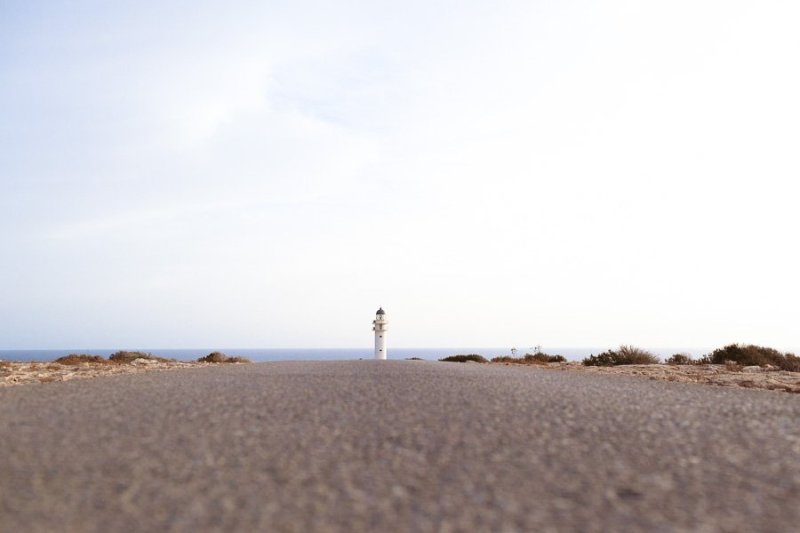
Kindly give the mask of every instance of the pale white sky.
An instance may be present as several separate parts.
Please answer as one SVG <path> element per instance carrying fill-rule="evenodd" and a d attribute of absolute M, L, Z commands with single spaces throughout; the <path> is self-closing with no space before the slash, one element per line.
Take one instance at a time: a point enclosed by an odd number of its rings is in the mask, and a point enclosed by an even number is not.
<path fill-rule="evenodd" d="M 25 1 L 0 3 L 0 348 L 125 347 L 369 347 L 373 312 L 381 305 L 389 312 L 391 346 L 677 346 L 716 346 L 731 342 L 753 342 L 791 350 L 800 346 L 796 182 L 800 173 L 800 4 L 793 1 L 403 1 Z"/>

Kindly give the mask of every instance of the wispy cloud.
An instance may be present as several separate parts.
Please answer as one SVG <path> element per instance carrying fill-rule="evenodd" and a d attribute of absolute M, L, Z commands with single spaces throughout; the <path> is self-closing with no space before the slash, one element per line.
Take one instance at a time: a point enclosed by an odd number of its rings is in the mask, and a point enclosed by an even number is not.
<path fill-rule="evenodd" d="M 344 345 L 361 343 L 363 313 L 380 302 L 403 320 L 395 342 L 418 345 L 630 342 L 703 345 L 740 340 L 791 345 L 794 333 L 788 302 L 796 301 L 793 200 L 786 187 L 797 175 L 800 74 L 788 67 L 800 52 L 793 25 L 800 11 L 788 2 L 681 1 L 655 5 L 613 0 L 601 2 L 407 2 L 400 4 L 322 1 L 218 4 L 209 2 L 115 3 L 5 3 L 0 10 L 0 237 L 13 262 L 3 264 L 5 314 L 0 313 L 0 344 L 29 345 L 33 325 L 12 317 L 14 308 L 36 311 L 43 328 L 53 327 L 52 344 L 102 344 L 140 334 L 143 344 L 176 344 L 202 330 L 222 344 Z M 326 317 L 312 338 L 300 333 L 311 303 Z M 105 324 L 102 335 L 64 310 L 73 307 Z M 147 308 L 153 317 L 132 330 L 130 321 Z M 175 314 L 187 317 L 187 323 L 158 326 Z M 50 293 L 53 312 L 36 306 Z M 235 307 L 235 313 L 213 313 L 214 306 Z"/>

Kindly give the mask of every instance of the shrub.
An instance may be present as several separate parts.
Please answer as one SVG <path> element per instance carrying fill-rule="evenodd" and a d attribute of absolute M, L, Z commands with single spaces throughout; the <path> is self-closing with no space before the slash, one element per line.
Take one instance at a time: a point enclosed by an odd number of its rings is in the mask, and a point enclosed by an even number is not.
<path fill-rule="evenodd" d="M 525 362 L 542 363 L 549 363 L 566 362 L 566 358 L 561 355 L 550 355 L 542 352 L 538 352 L 535 354 L 526 354 L 524 358 Z"/>
<path fill-rule="evenodd" d="M 781 369 L 796 372 L 800 372 L 800 357 L 790 353 L 782 353 L 772 348 L 754 345 L 731 344 L 721 348 L 717 349 L 703 358 L 706 361 L 713 364 L 725 364 L 729 361 L 737 364 L 741 366 L 760 366 L 771 365 Z"/>
<path fill-rule="evenodd" d="M 219 363 L 225 362 L 229 356 L 221 352 L 213 352 L 205 356 L 198 358 L 198 362 Z"/>
<path fill-rule="evenodd" d="M 228 356 L 221 352 L 216 351 L 198 359 L 198 362 L 219 363 L 250 363 L 251 361 L 247 358 L 236 356 Z"/>
<path fill-rule="evenodd" d="M 118 364 L 128 364 L 137 359 L 144 359 L 162 362 L 169 362 L 173 360 L 155 356 L 149 353 L 134 351 L 118 351 L 109 356 L 109 360 Z"/>
<path fill-rule="evenodd" d="M 510 356 L 499 356 L 491 359 L 491 363 L 503 363 L 526 364 L 545 364 L 555 362 L 566 362 L 566 358 L 560 355 L 550 355 L 540 352 L 533 354 L 526 354 L 523 358 L 518 358 Z"/>
<path fill-rule="evenodd" d="M 617 350 L 609 350 L 598 355 L 591 355 L 582 361 L 583 365 L 590 366 L 611 366 L 641 364 L 659 364 L 659 359 L 651 353 L 645 350 L 631 346 L 623 345 Z"/>
<path fill-rule="evenodd" d="M 468 355 L 455 355 L 446 357 L 439 360 L 445 362 L 455 362 L 464 363 L 470 361 L 481 363 L 485 363 L 489 362 L 482 356 L 477 354 L 470 354 Z"/>
<path fill-rule="evenodd" d="M 84 354 L 69 354 L 69 355 L 60 357 L 55 360 L 54 363 L 58 363 L 64 365 L 78 365 L 84 363 L 89 363 L 110 364 L 110 361 L 101 356 Z"/>
<path fill-rule="evenodd" d="M 783 370 L 794 372 L 800 372 L 800 357 L 790 353 L 783 354 L 785 358 L 780 367 Z"/>
<path fill-rule="evenodd" d="M 687 354 L 682 353 L 678 353 L 669 357 L 665 362 L 669 365 L 688 365 L 693 364 L 696 362 Z"/>

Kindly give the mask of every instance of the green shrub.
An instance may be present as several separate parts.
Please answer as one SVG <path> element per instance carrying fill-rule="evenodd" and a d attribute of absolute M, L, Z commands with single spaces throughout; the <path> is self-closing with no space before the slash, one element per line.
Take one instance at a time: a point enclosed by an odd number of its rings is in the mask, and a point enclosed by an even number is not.
<path fill-rule="evenodd" d="M 782 353 L 772 348 L 754 345 L 731 344 L 721 348 L 717 349 L 703 358 L 704 361 L 714 364 L 726 364 L 726 362 L 732 362 L 742 366 L 760 366 L 771 365 L 787 371 L 800 372 L 800 357 L 790 353 Z"/>
<path fill-rule="evenodd" d="M 640 364 L 644 365 L 649 364 L 657 364 L 661 361 L 654 355 L 646 350 L 627 345 L 622 345 L 618 350 L 609 350 L 598 355 L 591 355 L 583 360 L 582 364 L 588 366 L 606 366 L 629 365 Z"/>
<path fill-rule="evenodd" d="M 669 357 L 665 362 L 669 365 L 686 365 L 695 364 L 695 361 L 687 354 L 682 353 L 678 353 Z"/>
<path fill-rule="evenodd" d="M 445 362 L 455 362 L 464 363 L 470 361 L 481 363 L 487 363 L 488 361 L 483 356 L 476 354 L 470 354 L 468 355 L 455 355 L 446 357 L 439 360 Z"/>
<path fill-rule="evenodd" d="M 60 357 L 53 362 L 65 365 L 78 365 L 83 363 L 87 363 L 110 364 L 110 361 L 101 356 L 84 354 L 69 354 L 69 355 Z"/>
<path fill-rule="evenodd" d="M 247 358 L 236 356 L 228 356 L 221 352 L 216 351 L 198 359 L 198 362 L 219 363 L 250 363 L 251 361 Z"/>
<path fill-rule="evenodd" d="M 137 359 L 144 359 L 162 362 L 167 362 L 174 361 L 174 359 L 168 359 L 151 355 L 153 354 L 137 351 L 118 351 L 109 356 L 109 360 L 118 364 L 128 364 Z"/>

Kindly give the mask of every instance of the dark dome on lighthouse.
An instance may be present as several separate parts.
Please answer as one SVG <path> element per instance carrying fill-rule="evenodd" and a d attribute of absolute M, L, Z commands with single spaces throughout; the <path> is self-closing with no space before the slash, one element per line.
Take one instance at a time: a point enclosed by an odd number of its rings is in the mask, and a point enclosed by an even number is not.
<path fill-rule="evenodd" d="M 376 313 L 376 315 L 385 315 L 385 311 L 381 307 Z"/>

